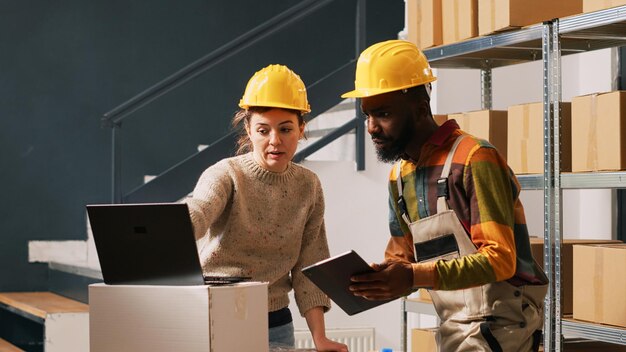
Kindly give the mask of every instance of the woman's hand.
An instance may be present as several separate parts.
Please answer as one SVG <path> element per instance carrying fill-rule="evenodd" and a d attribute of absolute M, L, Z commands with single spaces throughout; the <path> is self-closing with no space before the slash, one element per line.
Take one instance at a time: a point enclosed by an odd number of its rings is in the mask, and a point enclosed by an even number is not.
<path fill-rule="evenodd" d="M 327 338 L 325 333 L 324 312 L 324 307 L 318 306 L 310 309 L 304 313 L 304 315 L 312 335 L 317 351 L 347 352 L 348 352 L 347 345 L 333 341 Z"/>
<path fill-rule="evenodd" d="M 325 336 L 319 338 L 314 340 L 317 351 L 323 351 L 344 352 L 348 352 L 348 348 L 346 345 L 329 339 Z"/>

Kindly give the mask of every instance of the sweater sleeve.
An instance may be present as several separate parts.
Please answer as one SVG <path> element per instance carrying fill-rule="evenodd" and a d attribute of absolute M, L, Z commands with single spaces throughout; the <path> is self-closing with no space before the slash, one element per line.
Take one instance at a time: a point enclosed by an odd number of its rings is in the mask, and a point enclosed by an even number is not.
<path fill-rule="evenodd" d="M 307 266 L 329 257 L 329 252 L 326 235 L 324 220 L 324 209 L 325 209 L 323 193 L 319 179 L 315 176 L 315 187 L 312 188 L 314 200 L 310 214 L 304 230 L 299 258 L 291 272 L 293 286 L 295 295 L 295 299 L 301 315 L 304 316 L 305 312 L 314 307 L 321 306 L 327 312 L 330 308 L 330 299 L 302 273 L 301 269 Z"/>
<path fill-rule="evenodd" d="M 204 237 L 212 224 L 223 212 L 231 196 L 233 188 L 233 182 L 230 176 L 225 162 L 213 165 L 204 171 L 196 185 L 191 197 L 185 200 L 188 206 L 196 240 Z"/>

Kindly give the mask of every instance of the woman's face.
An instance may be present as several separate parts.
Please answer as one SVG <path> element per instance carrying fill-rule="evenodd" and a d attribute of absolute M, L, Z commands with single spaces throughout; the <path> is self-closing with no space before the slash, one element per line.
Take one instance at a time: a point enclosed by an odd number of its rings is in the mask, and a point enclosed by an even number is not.
<path fill-rule="evenodd" d="M 295 113 L 280 109 L 272 109 L 262 113 L 254 112 L 250 118 L 249 125 L 246 129 L 252 144 L 254 159 L 264 168 L 273 172 L 281 172 L 285 170 L 296 152 L 299 140 L 302 136 L 304 131 L 304 125 L 299 125 L 298 121 L 298 117 Z"/>

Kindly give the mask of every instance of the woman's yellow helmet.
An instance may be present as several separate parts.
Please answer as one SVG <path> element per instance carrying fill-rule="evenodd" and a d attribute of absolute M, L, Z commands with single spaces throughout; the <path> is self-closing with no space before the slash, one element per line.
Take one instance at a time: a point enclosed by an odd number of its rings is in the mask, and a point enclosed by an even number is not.
<path fill-rule="evenodd" d="M 270 65 L 255 73 L 248 83 L 239 105 L 242 109 L 248 109 L 251 107 L 270 107 L 292 109 L 307 113 L 311 111 L 307 98 L 306 88 L 303 82 L 299 76 L 287 67 L 283 65 Z"/>

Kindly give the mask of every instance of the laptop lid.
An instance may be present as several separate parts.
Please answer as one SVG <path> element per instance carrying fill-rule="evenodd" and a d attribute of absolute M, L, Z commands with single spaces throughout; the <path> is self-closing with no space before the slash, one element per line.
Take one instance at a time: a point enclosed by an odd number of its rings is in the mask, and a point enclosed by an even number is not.
<path fill-rule="evenodd" d="M 87 205 L 87 211 L 105 284 L 169 285 L 181 286 L 188 285 L 204 285 L 202 271 L 187 205 L 182 203 L 161 203 L 159 204 L 113 204 Z"/>

